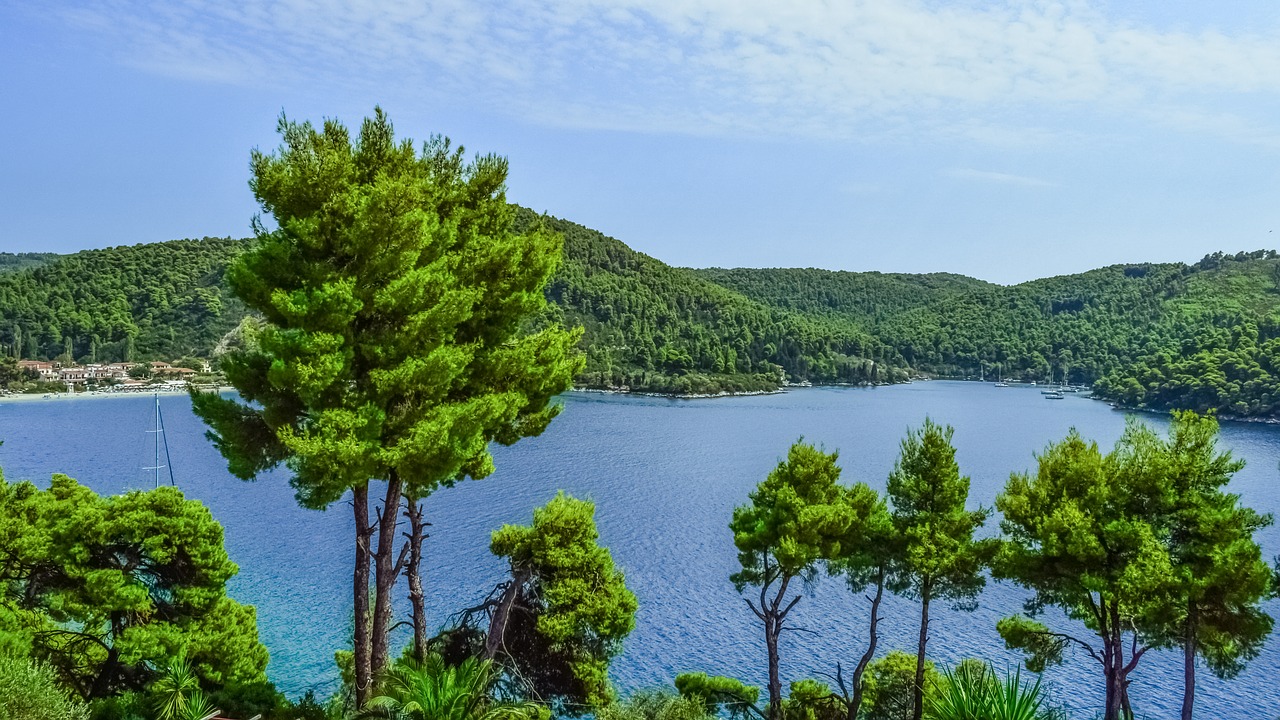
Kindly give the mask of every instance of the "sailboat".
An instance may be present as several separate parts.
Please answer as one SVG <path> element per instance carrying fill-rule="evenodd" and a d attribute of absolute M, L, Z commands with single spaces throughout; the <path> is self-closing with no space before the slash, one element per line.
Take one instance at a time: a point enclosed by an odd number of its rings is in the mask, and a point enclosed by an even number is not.
<path fill-rule="evenodd" d="M 155 435 L 155 443 L 154 465 L 141 468 L 147 471 L 154 471 L 154 487 L 159 488 L 161 484 L 161 470 L 167 470 L 169 485 L 176 486 L 169 449 L 164 430 L 162 413 L 159 400 L 159 392 L 154 394 L 154 429 L 146 432 Z M 165 463 L 161 464 L 161 449 L 163 445 Z"/>
<path fill-rule="evenodd" d="M 998 379 L 994 386 L 997 387 L 1009 387 L 1009 384 L 1002 380 L 1002 368 L 998 370 Z"/>

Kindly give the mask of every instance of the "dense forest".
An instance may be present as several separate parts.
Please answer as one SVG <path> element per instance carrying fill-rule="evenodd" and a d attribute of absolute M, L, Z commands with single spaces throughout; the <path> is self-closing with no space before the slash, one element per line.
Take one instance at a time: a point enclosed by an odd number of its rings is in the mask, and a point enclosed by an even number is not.
<path fill-rule="evenodd" d="M 988 377 L 1093 385 L 1098 395 L 1135 407 L 1192 409 L 1234 416 L 1274 417 L 1280 409 L 1280 260 L 1273 251 L 1211 255 L 1196 263 L 1119 265 L 1005 287 L 954 274 L 902 274 L 837 272 L 815 269 L 688 269 L 672 267 L 584 226 L 518 209 L 517 229 L 543 221 L 565 236 L 565 258 L 546 292 L 553 304 L 540 320 L 582 327 L 587 362 L 579 386 L 679 393 L 737 392 L 773 389 L 786 382 L 841 383 L 894 382 L 915 371 L 945 377 Z M 62 358 L 84 361 L 168 359 L 186 355 L 207 356 L 246 313 L 225 289 L 221 276 L 228 261 L 247 246 L 244 240 L 206 238 L 81 252 L 74 255 L 25 254 L 0 256 L 0 341 L 11 356 L 34 359 Z"/>
<path fill-rule="evenodd" d="M 1230 255 L 1216 253 L 1194 263 L 1119 265 L 1005 287 L 949 275 L 889 275 L 808 270 L 705 270 L 698 273 L 767 304 L 811 314 L 849 318 L 896 351 L 915 370 L 945 376 L 981 376 L 1092 385 L 1098 395 L 1136 407 L 1193 409 L 1239 416 L 1274 416 L 1280 404 L 1276 338 L 1280 336 L 1280 261 L 1273 250 Z"/>
<path fill-rule="evenodd" d="M 757 302 L 684 269 L 674 268 L 628 247 L 622 242 L 568 221 L 546 218 L 551 227 L 565 236 L 565 260 L 546 292 L 565 323 L 584 327 L 583 347 L 587 354 L 587 369 L 580 383 L 595 387 L 628 387 L 634 390 L 676 390 L 685 392 L 772 389 L 782 380 L 828 383 L 867 383 L 898 380 L 905 377 L 902 359 L 852 322 L 841 318 L 810 316 Z M 517 222 L 522 228 L 541 220 L 533 211 L 521 210 Z"/>
<path fill-rule="evenodd" d="M 82 361 L 128 361 L 210 354 L 218 340 L 238 323 L 245 312 L 223 287 L 222 274 L 228 262 L 245 247 L 244 241 L 221 238 L 202 238 L 86 251 L 0 276 L 0 340 L 11 354 L 28 359 L 58 358 Z"/>

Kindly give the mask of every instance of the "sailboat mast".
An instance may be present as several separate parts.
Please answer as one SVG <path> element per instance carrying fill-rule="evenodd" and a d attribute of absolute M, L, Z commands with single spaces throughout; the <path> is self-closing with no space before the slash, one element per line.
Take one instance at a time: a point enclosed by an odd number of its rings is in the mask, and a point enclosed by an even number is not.
<path fill-rule="evenodd" d="M 169 477 L 171 486 L 176 486 L 173 471 L 173 465 L 167 440 L 167 435 L 164 430 L 162 409 L 161 411 L 157 393 L 156 402 L 156 409 L 159 431 L 158 435 L 163 439 L 166 465 L 165 466 L 168 470 Z"/>
<path fill-rule="evenodd" d="M 170 453 L 166 437 L 164 436 L 163 418 L 157 391 L 154 396 L 155 429 L 147 432 L 155 434 L 154 465 L 142 469 L 155 471 L 154 488 L 160 487 L 160 470 L 167 468 L 171 485 L 176 485 L 174 478 Z M 165 464 L 161 464 L 160 459 L 161 442 L 164 444 Z"/>
<path fill-rule="evenodd" d="M 159 395 L 155 392 L 154 397 L 155 423 L 155 463 L 154 467 L 155 471 L 155 488 L 158 488 L 160 484 L 160 450 L 161 434 Z"/>

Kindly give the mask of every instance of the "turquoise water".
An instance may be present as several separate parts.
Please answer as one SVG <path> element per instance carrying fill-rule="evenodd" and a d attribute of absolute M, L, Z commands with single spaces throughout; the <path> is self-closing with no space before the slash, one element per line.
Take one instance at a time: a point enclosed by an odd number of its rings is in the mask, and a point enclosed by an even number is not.
<path fill-rule="evenodd" d="M 443 624 L 449 613 L 476 602 L 502 579 L 502 566 L 487 553 L 488 533 L 505 522 L 528 522 L 531 510 L 561 489 L 596 502 L 600 532 L 641 601 L 637 626 L 612 674 L 624 690 L 666 684 L 680 671 L 699 670 L 762 682 L 765 674 L 763 646 L 755 619 L 727 580 L 736 561 L 727 524 L 732 510 L 799 436 L 840 451 L 845 477 L 882 489 L 905 430 L 929 417 L 953 425 L 961 470 L 972 477 L 971 502 L 990 505 L 1011 472 L 1032 468 L 1035 452 L 1073 426 L 1108 447 L 1121 434 L 1125 416 L 1101 403 L 1076 397 L 1049 403 L 1031 388 L 1001 388 L 975 383 L 929 382 L 873 389 L 813 388 L 778 395 L 689 401 L 579 393 L 566 395 L 564 412 L 544 435 L 495 452 L 498 470 L 491 478 L 443 491 L 427 501 L 432 534 L 426 549 L 426 580 L 433 622 Z M 351 509 L 343 502 L 324 512 L 297 509 L 283 472 L 247 484 L 231 478 L 183 396 L 161 398 L 178 482 L 189 496 L 205 501 L 225 527 L 228 550 L 242 570 L 231 586 L 234 597 L 258 607 L 261 638 L 272 651 L 269 675 L 289 695 L 334 687 L 333 652 L 346 643 L 350 612 Z M 0 402 L 0 464 L 8 479 L 46 480 L 53 472 L 64 472 L 103 493 L 152 484 L 140 467 L 152 465 L 150 397 Z M 818 632 L 786 634 L 782 659 L 784 677 L 794 680 L 855 662 L 865 640 L 866 601 L 824 577 L 794 611 L 795 624 Z M 1012 665 L 993 627 L 997 619 L 1018 610 L 1026 593 L 1008 584 L 991 584 L 972 614 L 934 606 L 930 656 L 945 663 L 973 655 Z M 1273 641 L 1236 681 L 1223 682 L 1202 671 L 1198 703 L 1201 717 L 1240 720 L 1280 715 L 1280 642 Z M 1265 511 L 1276 511 L 1280 426 L 1226 424 L 1223 442 L 1249 463 L 1232 484 L 1247 504 Z M 1150 718 L 1175 717 L 1180 699 L 1180 656 L 1161 652 L 1144 657 L 1131 689 L 1136 709 Z M 1100 682 L 1093 661 L 1077 652 L 1068 665 L 1045 674 L 1067 705 L 1092 711 L 1100 702 Z M 886 604 L 881 648 L 913 648 L 919 610 L 909 601 L 892 597 Z M 1260 535 L 1266 557 L 1280 553 L 1280 530 L 1271 527 Z M 1145 417 L 1163 428 L 1163 417 Z"/>

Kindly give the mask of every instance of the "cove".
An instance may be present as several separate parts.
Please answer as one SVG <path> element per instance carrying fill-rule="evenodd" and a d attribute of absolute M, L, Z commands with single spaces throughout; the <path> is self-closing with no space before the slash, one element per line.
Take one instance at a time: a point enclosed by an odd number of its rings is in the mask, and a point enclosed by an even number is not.
<path fill-rule="evenodd" d="M 495 450 L 496 474 L 441 491 L 426 502 L 432 537 L 426 544 L 425 582 L 434 624 L 483 597 L 503 576 L 503 566 L 488 554 L 488 533 L 507 522 L 528 523 L 532 510 L 562 490 L 595 502 L 600 533 L 641 601 L 636 627 L 612 673 L 622 691 L 668 684 L 677 672 L 697 670 L 763 683 L 765 666 L 760 627 L 728 580 L 737 562 L 727 525 L 731 513 L 799 436 L 839 451 L 845 481 L 861 480 L 882 491 L 904 433 L 926 417 L 953 425 L 961 470 L 972 478 L 970 503 L 990 506 L 1011 472 L 1034 468 L 1034 454 L 1073 426 L 1108 449 L 1123 430 L 1126 414 L 1081 397 L 1048 403 L 1030 387 L 996 388 L 989 384 L 932 381 L 878 388 L 807 388 L 775 395 L 694 400 L 579 393 L 564 395 L 565 411 L 542 436 Z M 161 398 L 177 481 L 188 496 L 204 501 L 225 528 L 228 551 L 241 568 L 231 594 L 257 607 L 261 638 L 271 650 L 270 677 L 288 695 L 330 692 L 337 680 L 332 653 L 346 645 L 350 620 L 351 508 L 342 502 L 321 513 L 297 508 L 283 471 L 246 484 L 231 477 L 182 395 Z M 30 479 L 44 486 L 52 472 L 63 472 L 102 493 L 150 487 L 152 399 L 143 397 L 0 402 L 0 464 L 9 480 Z M 795 624 L 810 631 L 785 635 L 782 660 L 786 680 L 810 677 L 856 661 L 865 641 L 866 601 L 849 593 L 838 579 L 821 578 L 794 612 Z M 976 656 L 1010 668 L 1018 661 L 995 634 L 995 620 L 1019 610 L 1026 593 L 1015 586 L 990 582 L 975 613 L 937 608 L 929 645 L 932 659 L 941 664 Z M 1235 681 L 1221 681 L 1202 670 L 1196 708 L 1206 717 L 1240 720 L 1280 714 L 1280 691 L 1270 679 L 1280 670 L 1280 642 L 1275 638 Z M 1246 504 L 1264 512 L 1276 512 L 1280 426 L 1223 423 L 1222 444 L 1249 463 L 1230 486 Z M 1180 656 L 1160 651 L 1144 658 L 1130 690 L 1139 716 L 1175 717 L 1180 697 Z M 1089 657 L 1069 651 L 1069 664 L 1045 672 L 1056 698 L 1089 718 L 1101 702 L 1101 679 Z M 881 649 L 913 649 L 919 610 L 908 600 L 890 597 L 885 603 Z M 1280 552 L 1280 530 L 1272 526 L 1258 536 L 1267 558 Z M 1140 416 L 1163 432 L 1168 422 L 1161 416 Z M 1280 603 L 1271 602 L 1266 610 L 1280 615 Z"/>

